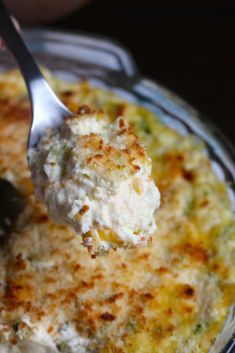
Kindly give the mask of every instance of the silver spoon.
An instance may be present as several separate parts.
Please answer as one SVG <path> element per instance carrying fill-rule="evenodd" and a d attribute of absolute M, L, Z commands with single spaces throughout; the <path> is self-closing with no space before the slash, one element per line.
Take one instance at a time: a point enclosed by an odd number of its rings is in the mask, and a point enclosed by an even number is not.
<path fill-rule="evenodd" d="M 62 123 L 65 117 L 73 114 L 57 97 L 43 76 L 41 72 L 16 29 L 2 1 L 0 0 L 0 35 L 4 39 L 5 44 L 13 55 L 20 69 L 26 84 L 31 103 L 32 117 L 31 127 L 29 132 L 28 143 L 28 149 L 35 147 L 47 128 L 58 128 Z"/>

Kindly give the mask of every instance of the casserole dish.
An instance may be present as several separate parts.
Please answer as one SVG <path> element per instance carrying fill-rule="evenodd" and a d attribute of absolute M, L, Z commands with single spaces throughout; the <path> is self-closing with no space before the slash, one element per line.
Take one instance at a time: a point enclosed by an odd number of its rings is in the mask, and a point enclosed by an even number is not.
<path fill-rule="evenodd" d="M 40 64 L 46 67 L 56 76 L 66 81 L 75 82 L 82 79 L 88 80 L 93 87 L 101 87 L 112 91 L 128 101 L 145 107 L 156 114 L 163 123 L 183 135 L 192 134 L 204 142 L 214 171 L 220 180 L 226 183 L 233 210 L 235 206 L 234 200 L 235 160 L 235 152 L 233 147 L 219 131 L 193 108 L 169 91 L 157 84 L 141 76 L 130 54 L 120 46 L 112 41 L 81 34 L 77 35 L 39 30 L 24 31 L 25 39 L 30 49 Z M 232 307 L 223 329 L 210 350 L 210 353 L 231 353 L 233 349 L 233 340 L 235 317 L 234 307 Z M 0 55 L 0 70 L 4 71 L 15 66 L 6 52 Z"/>

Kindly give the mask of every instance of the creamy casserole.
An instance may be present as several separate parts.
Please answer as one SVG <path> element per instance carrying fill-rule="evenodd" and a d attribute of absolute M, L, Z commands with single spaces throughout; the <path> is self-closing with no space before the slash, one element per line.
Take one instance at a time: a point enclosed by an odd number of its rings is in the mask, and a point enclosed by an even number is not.
<path fill-rule="evenodd" d="M 92 259 L 81 245 L 81 240 L 69 227 L 55 225 L 50 221 L 44 208 L 35 198 L 26 159 L 26 142 L 30 119 L 29 106 L 23 84 L 17 71 L 0 75 L 0 176 L 12 182 L 24 196 L 24 209 L 13 232 L 7 236 L 0 249 L 0 353 L 12 352 L 121 353 L 200 353 L 208 352 L 222 327 L 230 306 L 235 297 L 235 224 L 226 186 L 214 174 L 203 144 L 193 136 L 182 136 L 162 124 L 154 114 L 144 108 L 126 102 L 111 93 L 101 89 L 92 88 L 86 83 L 72 84 L 60 81 L 48 75 L 50 81 L 65 103 L 74 111 L 81 103 L 96 108 L 103 108 L 113 119 L 121 115 L 126 118 L 143 144 L 152 160 L 152 175 L 161 192 L 162 204 L 157 214 L 158 229 L 150 247 L 115 251 L 111 250 L 108 256 Z"/>

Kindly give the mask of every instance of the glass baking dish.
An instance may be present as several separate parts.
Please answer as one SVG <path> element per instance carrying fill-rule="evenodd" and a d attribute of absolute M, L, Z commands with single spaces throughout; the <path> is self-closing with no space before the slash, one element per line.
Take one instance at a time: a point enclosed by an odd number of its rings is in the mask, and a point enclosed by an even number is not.
<path fill-rule="evenodd" d="M 157 83 L 143 77 L 139 72 L 133 59 L 128 51 L 112 40 L 108 40 L 100 37 L 81 34 L 74 34 L 37 29 L 23 32 L 24 37 L 30 50 L 39 63 L 51 70 L 54 74 L 66 80 L 75 81 L 86 78 L 94 86 L 105 87 L 128 100 L 144 106 L 156 113 L 164 123 L 182 134 L 192 133 L 204 141 L 215 172 L 221 180 L 226 182 L 233 209 L 235 211 L 235 149 L 219 130 L 197 111 L 184 101 L 168 90 L 164 88 Z M 235 352 L 235 307 L 233 305 L 222 331 L 218 336 L 209 353 L 230 353 Z M 0 72 L 16 65 L 7 51 L 1 51 L 0 60 Z"/>

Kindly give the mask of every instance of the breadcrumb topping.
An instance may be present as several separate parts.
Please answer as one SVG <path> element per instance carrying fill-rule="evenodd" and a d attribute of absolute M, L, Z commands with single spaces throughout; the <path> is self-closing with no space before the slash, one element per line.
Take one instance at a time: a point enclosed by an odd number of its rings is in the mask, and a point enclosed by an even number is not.
<path fill-rule="evenodd" d="M 235 222 L 226 187 L 214 174 L 204 146 L 192 136 L 181 136 L 158 120 L 155 115 L 142 107 L 129 103 L 107 91 L 90 87 L 87 83 L 72 84 L 56 80 L 47 73 L 50 81 L 66 104 L 75 112 L 81 102 L 99 110 L 101 105 L 113 121 L 121 114 L 133 128 L 152 160 L 152 175 L 161 192 L 161 207 L 157 213 L 158 229 L 150 247 L 116 251 L 93 260 L 82 246 L 80 238 L 67 226 L 54 224 L 48 217 L 45 208 L 35 198 L 26 159 L 27 134 L 30 122 L 29 105 L 20 75 L 14 71 L 0 76 L 0 176 L 12 182 L 24 197 L 24 207 L 14 231 L 1 241 L 0 256 L 0 353 L 19 351 L 23 352 L 120 353 L 152 352 L 167 353 L 208 353 L 223 325 L 235 296 Z"/>
<path fill-rule="evenodd" d="M 100 255 L 112 248 L 122 247 L 127 248 L 138 246 L 148 245 L 156 228 L 155 217 L 155 211 L 159 207 L 160 197 L 158 190 L 151 177 L 151 161 L 132 128 L 123 117 L 118 117 L 112 122 L 108 116 L 101 111 L 93 111 L 86 106 L 81 106 L 76 114 L 66 119 L 59 131 L 50 130 L 40 141 L 37 147 L 30 151 L 29 158 L 32 174 L 32 179 L 36 189 L 36 193 L 40 200 L 46 204 L 50 217 L 58 223 L 71 225 L 78 234 L 82 236 L 84 246 L 88 249 L 92 256 Z"/>

